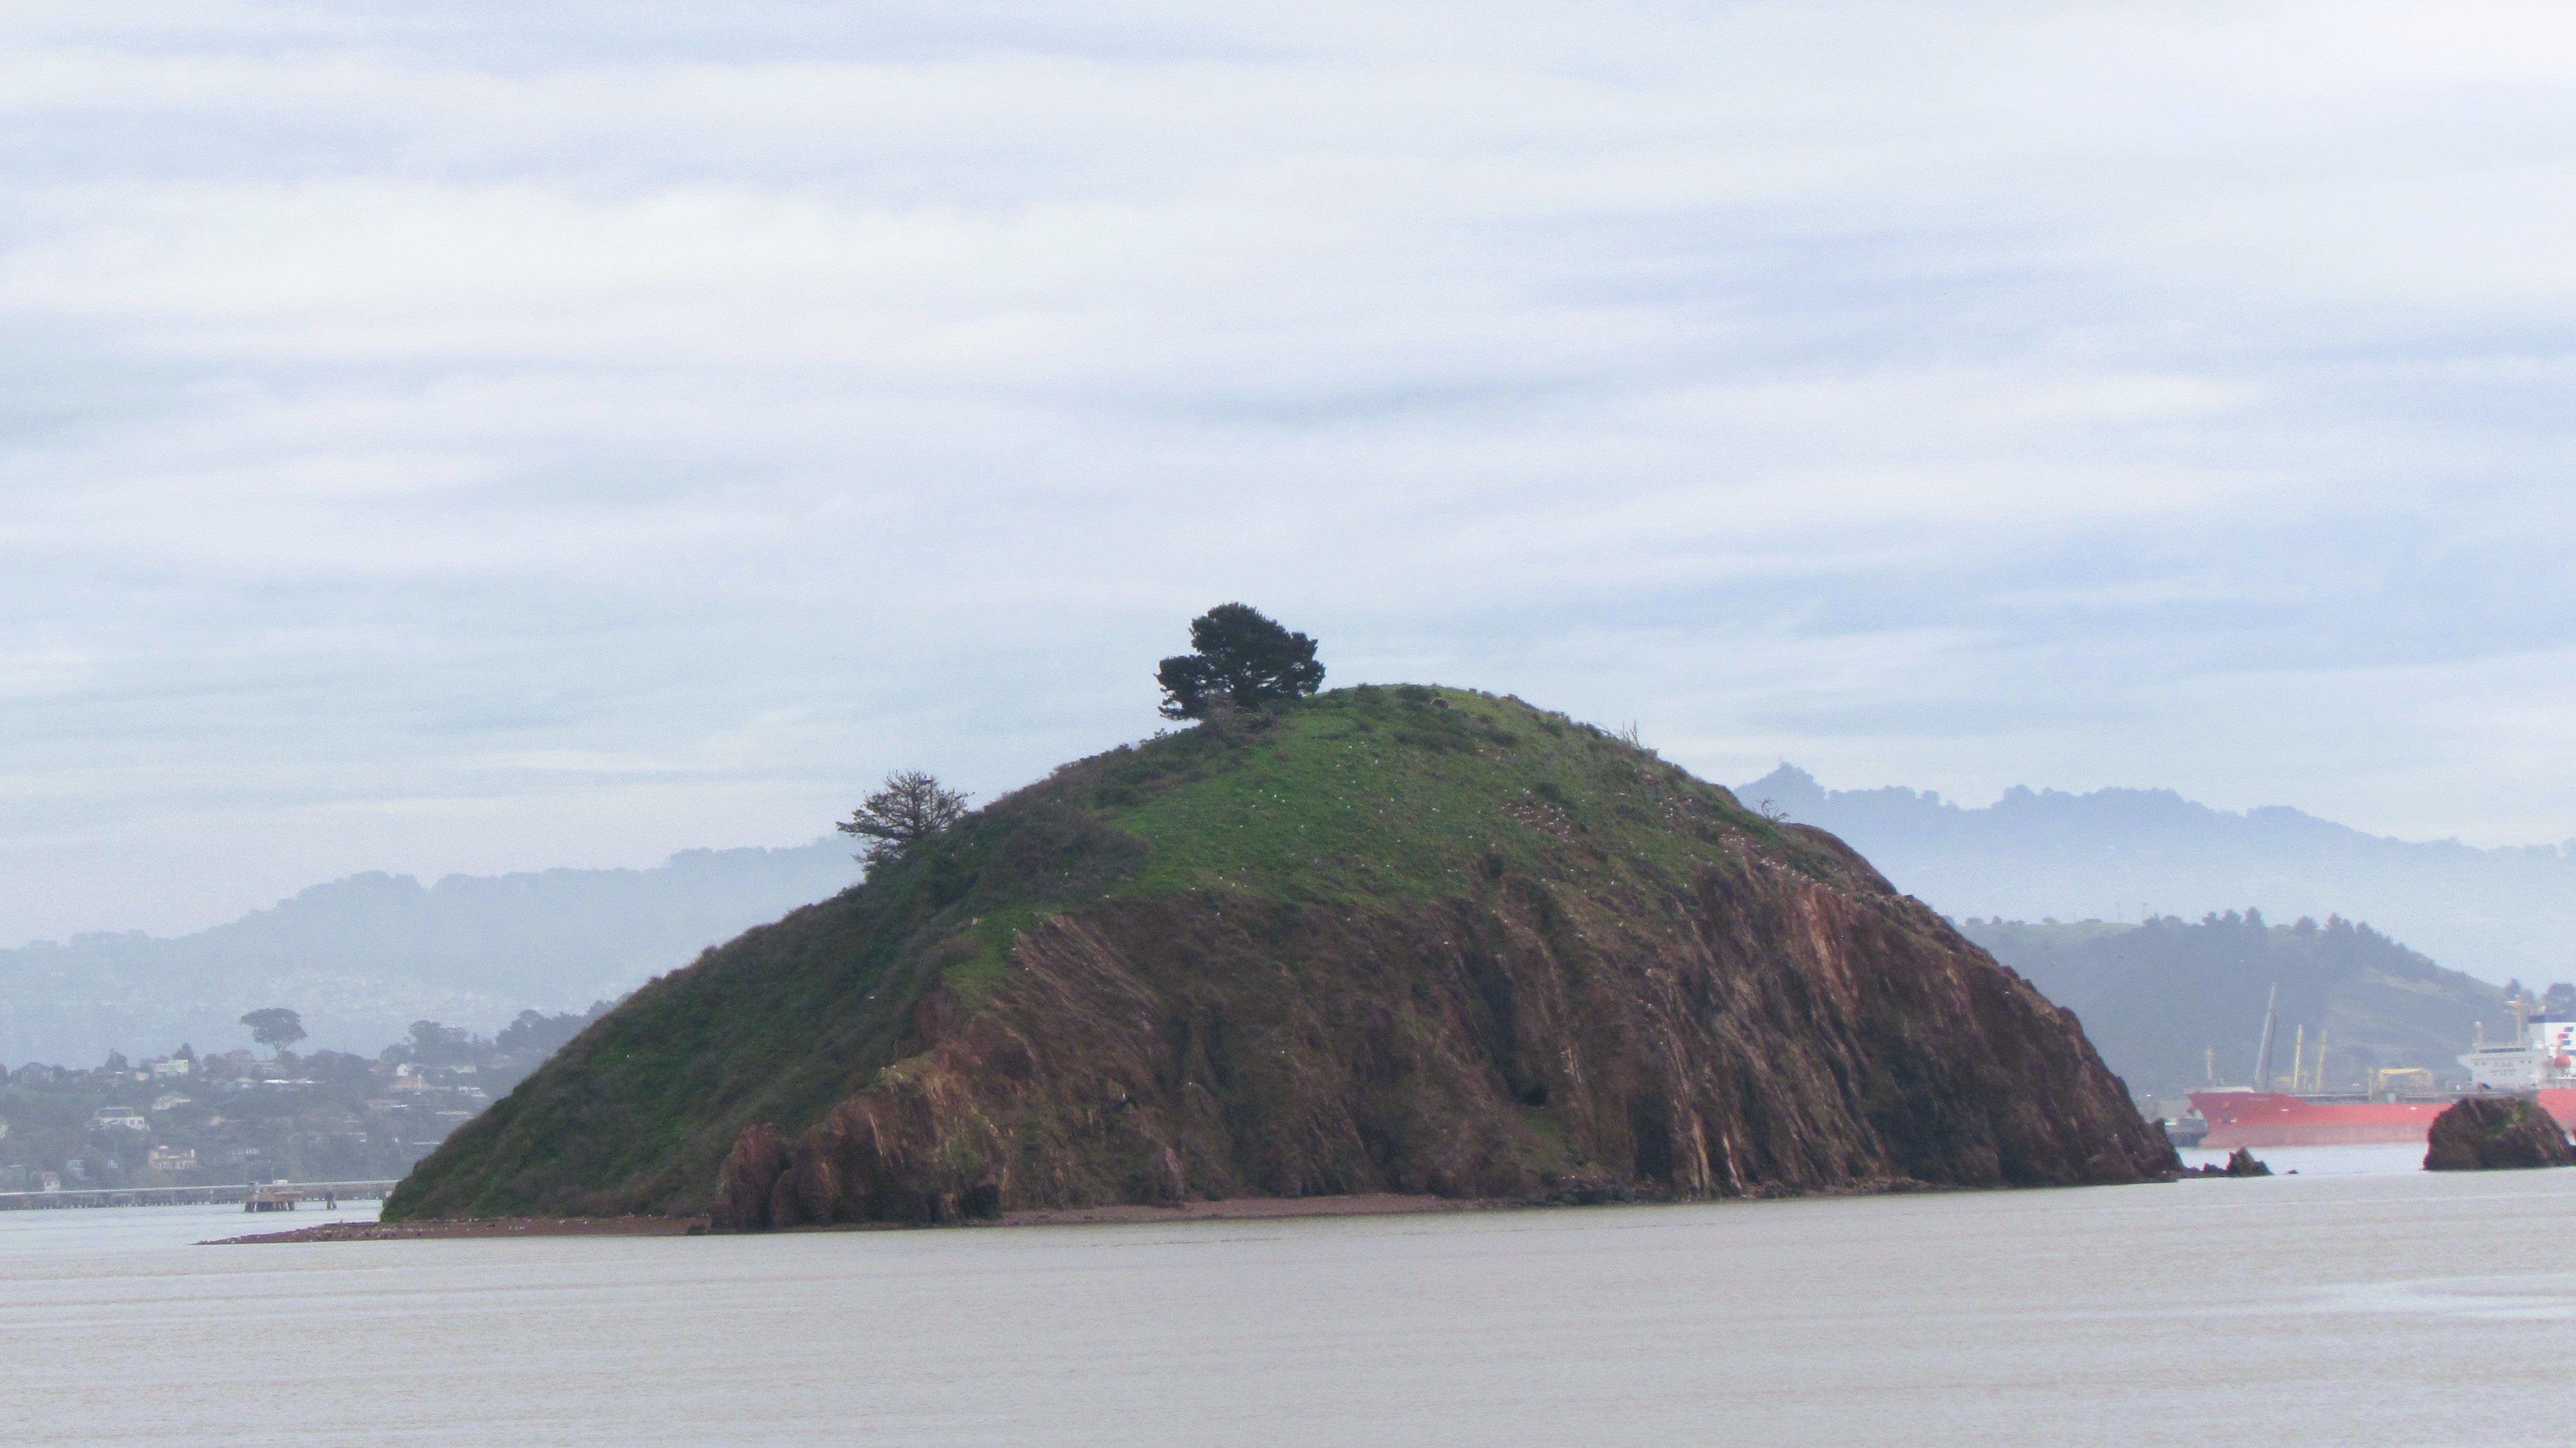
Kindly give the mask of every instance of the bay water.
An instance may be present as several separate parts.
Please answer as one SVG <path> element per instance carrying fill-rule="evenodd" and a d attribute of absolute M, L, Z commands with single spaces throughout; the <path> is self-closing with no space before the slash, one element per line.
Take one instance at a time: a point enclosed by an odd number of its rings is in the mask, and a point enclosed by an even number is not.
<path fill-rule="evenodd" d="M 1293 1220 L 680 1238 L 581 1238 L 195 1246 L 193 1240 L 286 1224 L 222 1208 L 0 1213 L 0 1383 L 16 1439 L 53 1444 L 1571 1444 L 1575 1443 L 2470 1444 L 2561 1436 L 2576 1332 L 2576 1171 L 2440 1175 L 2331 1156 L 2293 1176 L 2089 1189 Z"/>

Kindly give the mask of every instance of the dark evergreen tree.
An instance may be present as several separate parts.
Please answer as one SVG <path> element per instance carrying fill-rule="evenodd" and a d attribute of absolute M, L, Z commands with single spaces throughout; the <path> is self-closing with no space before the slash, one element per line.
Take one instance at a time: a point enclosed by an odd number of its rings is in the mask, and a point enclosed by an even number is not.
<path fill-rule="evenodd" d="M 934 776 L 918 770 L 889 774 L 880 790 L 868 796 L 850 819 L 835 826 L 841 832 L 862 836 L 869 841 L 860 859 L 873 863 L 945 831 L 964 814 L 970 795 L 944 788 Z"/>
<path fill-rule="evenodd" d="M 1247 605 L 1232 602 L 1213 608 L 1190 623 L 1192 653 L 1163 659 L 1155 676 L 1165 695 L 1159 712 L 1171 719 L 1203 719 L 1219 708 L 1255 709 L 1271 701 L 1310 695 L 1319 690 L 1325 670 L 1315 657 L 1317 643 L 1304 633 L 1294 633 Z"/>
<path fill-rule="evenodd" d="M 240 1018 L 240 1023 L 250 1028 L 255 1042 L 281 1052 L 285 1047 L 303 1039 L 306 1035 L 297 1012 L 284 1007 L 272 1007 L 252 1011 Z"/>

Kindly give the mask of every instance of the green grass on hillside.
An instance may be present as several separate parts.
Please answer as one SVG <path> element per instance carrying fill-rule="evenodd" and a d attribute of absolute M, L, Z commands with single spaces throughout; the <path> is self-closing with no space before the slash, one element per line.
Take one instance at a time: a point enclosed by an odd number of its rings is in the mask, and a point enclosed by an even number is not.
<path fill-rule="evenodd" d="M 1732 795 L 1599 730 L 1506 698 L 1453 689 L 1362 686 L 1307 699 L 1278 712 L 1264 728 L 1223 732 L 1199 728 L 1073 766 L 1095 771 L 1090 800 L 1109 823 L 1149 841 L 1151 862 L 1126 888 L 1136 893 L 1194 890 L 1246 891 L 1312 903 L 1415 901 L 1451 895 L 1495 859 L 1524 869 L 1563 864 L 1568 853 L 1650 871 L 1684 871 L 1703 860 L 1720 835 L 1734 834 L 1826 874 L 1839 865 L 1738 804 Z"/>
<path fill-rule="evenodd" d="M 1600 730 L 1513 700 L 1453 688 L 1358 686 L 1295 702 L 1236 725 L 1191 727 L 1077 762 L 971 816 L 948 838 L 887 872 L 882 886 L 965 898 L 971 924 L 945 979 L 970 1004 L 986 999 L 1007 980 L 1010 940 L 1051 909 L 1073 901 L 1208 891 L 1301 908 L 1374 906 L 1455 896 L 1505 869 L 1543 876 L 1605 871 L 1674 884 L 1742 840 L 1819 878 L 1843 880 L 1848 864 L 1740 805 L 1731 794 Z M 994 867 L 1033 831 L 1063 835 L 1062 854 L 1095 857 L 1104 838 L 1134 841 L 1140 867 L 1108 878 L 1077 857 L 1059 881 L 1047 872 Z M 1077 824 L 1036 824 L 1051 811 Z"/>

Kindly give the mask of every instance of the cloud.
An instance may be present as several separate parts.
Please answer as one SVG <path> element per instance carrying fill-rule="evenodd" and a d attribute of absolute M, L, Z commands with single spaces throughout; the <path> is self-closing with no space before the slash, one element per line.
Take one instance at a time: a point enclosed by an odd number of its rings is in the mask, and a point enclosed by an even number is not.
<path fill-rule="evenodd" d="M 1286 18 L 1173 6 L 641 6 L 21 6 L 0 36 L 0 700 L 0 937 L 203 923 L 327 875 L 646 861 L 679 846 L 809 839 L 885 768 L 921 762 L 987 793 L 1153 725 L 1148 670 L 1194 611 L 1241 596 L 1321 635 L 1336 680 L 1436 676 L 1646 726 L 1720 779 L 1799 757 L 1841 783 L 2171 785 L 2231 807 L 2282 801 L 2371 828 L 2508 841 L 2566 836 L 2576 771 L 2533 746 L 2572 619 L 2564 411 L 2576 188 L 2558 125 L 2576 72 L 2557 13 L 2518 6 L 1990 7 L 1314 6 Z"/>

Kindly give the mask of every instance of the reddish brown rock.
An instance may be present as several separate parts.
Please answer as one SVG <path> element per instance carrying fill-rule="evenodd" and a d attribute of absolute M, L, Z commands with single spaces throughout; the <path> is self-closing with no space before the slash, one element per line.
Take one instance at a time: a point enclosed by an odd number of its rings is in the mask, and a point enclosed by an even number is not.
<path fill-rule="evenodd" d="M 1685 893 L 1566 897 L 1535 881 L 1496 880 L 1487 894 L 1413 916 L 1256 912 L 1195 899 L 1108 903 L 1049 919 L 1020 937 L 1010 984 L 974 1014 L 934 994 L 921 1013 L 926 1044 L 777 1154 L 769 1126 L 748 1129 L 724 1168 L 725 1192 L 753 1199 L 768 1182 L 769 1222 L 955 1221 L 1007 1211 L 1229 1197 L 1404 1193 L 1532 1199 L 1711 1198 L 1819 1190 L 2139 1181 L 2179 1170 L 2171 1146 L 2138 1116 L 2072 1020 L 1912 900 L 1883 889 L 1855 895 L 1761 865 L 1705 872 Z"/>
<path fill-rule="evenodd" d="M 717 1231 L 757 1231 L 778 1225 L 771 1200 L 788 1162 L 787 1142 L 775 1127 L 764 1122 L 744 1130 L 720 1168 L 716 1194 L 710 1213 L 710 1227 Z"/>
<path fill-rule="evenodd" d="M 2429 1129 L 2424 1169 L 2436 1171 L 2529 1168 L 2576 1165 L 2576 1154 L 2564 1129 L 2532 1099 L 2518 1096 L 2469 1096 L 2444 1109 Z"/>

